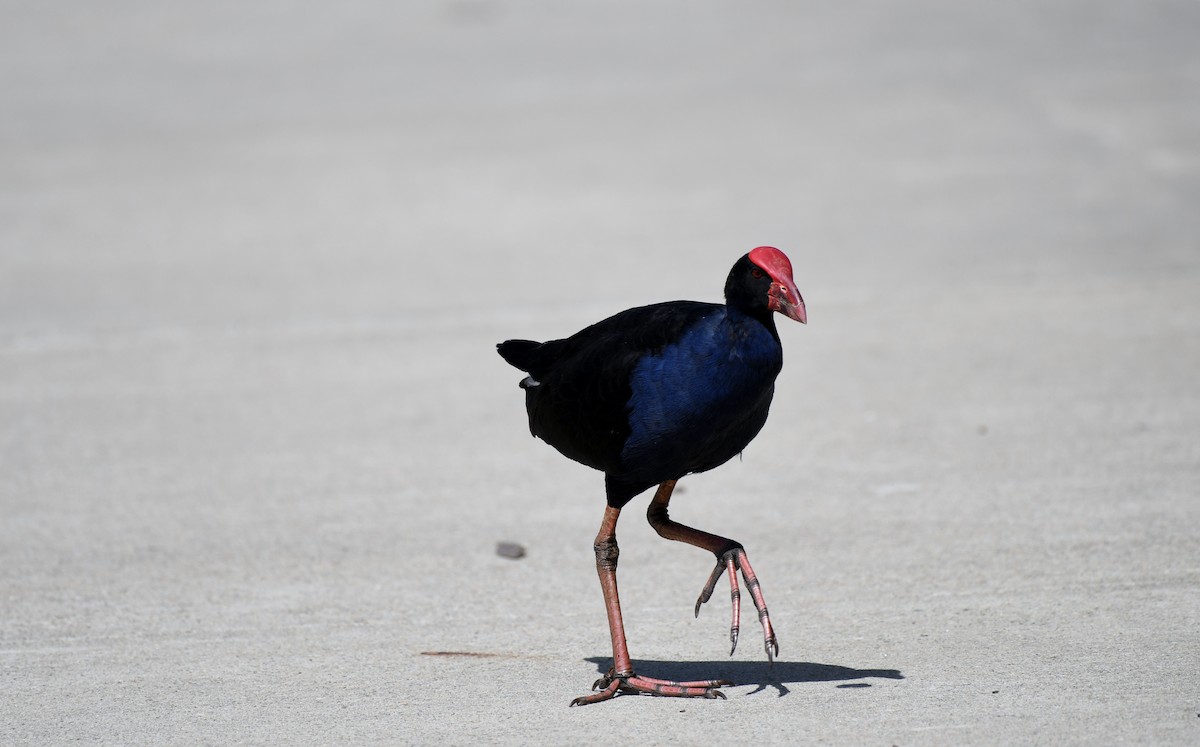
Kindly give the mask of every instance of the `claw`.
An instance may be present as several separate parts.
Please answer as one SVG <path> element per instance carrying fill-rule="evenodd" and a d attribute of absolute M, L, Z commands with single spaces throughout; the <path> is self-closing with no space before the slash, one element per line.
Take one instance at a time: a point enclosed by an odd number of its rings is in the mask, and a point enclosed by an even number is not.
<path fill-rule="evenodd" d="M 714 591 L 717 582 L 726 569 L 726 564 L 719 559 L 714 569 L 706 583 L 696 603 L 694 611 L 695 617 L 698 617 L 701 605 L 709 601 Z"/>
<path fill-rule="evenodd" d="M 741 594 L 738 578 L 738 571 L 744 579 L 758 613 L 759 620 L 763 628 L 765 648 L 768 660 L 772 664 L 779 651 L 779 645 L 770 622 L 768 611 L 761 591 L 760 584 L 749 562 L 744 549 L 739 547 L 725 553 L 719 558 L 696 603 L 694 612 L 697 617 L 701 606 L 710 599 L 717 582 L 725 571 L 729 571 L 731 591 L 732 619 L 730 634 L 731 647 L 730 656 L 735 652 L 740 632 L 740 600 Z"/>
<path fill-rule="evenodd" d="M 621 680 L 612 680 L 603 691 L 593 695 L 581 696 L 574 699 L 570 702 L 569 707 L 581 705 L 585 705 L 610 699 L 616 695 L 621 686 Z"/>

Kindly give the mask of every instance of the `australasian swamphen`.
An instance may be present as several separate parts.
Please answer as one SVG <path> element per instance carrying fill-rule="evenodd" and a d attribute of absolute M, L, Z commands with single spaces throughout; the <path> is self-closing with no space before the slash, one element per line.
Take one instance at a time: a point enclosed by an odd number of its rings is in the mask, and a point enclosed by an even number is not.
<path fill-rule="evenodd" d="M 571 459 L 606 473 L 607 506 L 594 548 L 613 646 L 613 668 L 592 687 L 602 691 L 575 699 L 570 705 L 592 704 L 625 692 L 688 697 L 721 697 L 726 681 L 672 682 L 634 674 L 626 643 L 616 581 L 618 554 L 615 526 L 622 507 L 649 487 L 659 486 L 646 512 L 650 524 L 664 538 L 685 542 L 713 552 L 718 561 L 695 606 L 696 615 L 724 572 L 729 572 L 732 602 L 731 642 L 736 648 L 740 621 L 740 594 L 736 572 L 740 571 L 757 609 L 769 660 L 779 651 L 759 582 L 740 543 L 674 522 L 668 515 L 668 503 L 677 480 L 686 475 L 713 469 L 740 453 L 764 425 L 782 363 L 782 350 L 773 315 L 774 311 L 805 324 L 806 308 L 793 280 L 791 262 L 779 249 L 763 246 L 754 249 L 736 262 L 725 283 L 726 304 L 674 301 L 626 310 L 566 338 L 542 343 L 512 339 L 497 345 L 500 356 L 529 375 L 522 380 L 531 431 Z"/>

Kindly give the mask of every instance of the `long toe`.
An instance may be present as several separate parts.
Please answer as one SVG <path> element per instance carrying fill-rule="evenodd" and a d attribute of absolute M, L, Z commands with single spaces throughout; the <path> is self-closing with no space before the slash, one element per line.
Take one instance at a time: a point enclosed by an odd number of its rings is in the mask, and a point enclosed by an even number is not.
<path fill-rule="evenodd" d="M 600 692 L 578 697 L 574 699 L 570 702 L 569 707 L 586 705 L 611 699 L 617 695 L 621 685 L 621 680 L 613 680 Z"/>
<path fill-rule="evenodd" d="M 569 706 L 587 705 L 611 699 L 622 693 L 667 697 L 678 697 L 712 699 L 726 699 L 725 695 L 719 688 L 733 685 L 730 681 L 721 679 L 681 682 L 632 675 L 611 679 L 603 691 L 575 698 Z M 596 684 L 603 682 L 604 678 Z"/>
<path fill-rule="evenodd" d="M 778 640 L 772 626 L 760 583 L 750 564 L 744 549 L 739 547 L 728 551 L 720 556 L 695 605 L 695 611 L 697 615 L 701 606 L 710 599 L 721 576 L 728 571 L 731 603 L 730 656 L 735 652 L 739 638 L 740 626 L 741 588 L 738 579 L 739 571 L 754 604 L 763 630 L 765 650 L 769 661 L 773 661 L 779 650 Z"/>

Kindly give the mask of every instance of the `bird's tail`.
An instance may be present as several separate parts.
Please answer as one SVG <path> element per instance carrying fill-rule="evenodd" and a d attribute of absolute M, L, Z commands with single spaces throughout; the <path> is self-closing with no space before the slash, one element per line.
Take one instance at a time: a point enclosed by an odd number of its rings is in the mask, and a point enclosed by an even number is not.
<path fill-rule="evenodd" d="M 541 352 L 544 347 L 543 343 L 528 340 L 514 339 L 497 344 L 498 352 L 508 363 L 521 370 L 532 374 L 519 382 L 520 389 L 531 389 L 541 385 L 533 374 L 533 370 L 542 368 L 539 364 L 542 358 Z"/>
<path fill-rule="evenodd" d="M 542 347 L 542 343 L 529 340 L 517 339 L 511 339 L 497 344 L 497 350 L 500 356 L 511 365 L 520 370 L 530 372 L 536 363 L 538 350 Z"/>
<path fill-rule="evenodd" d="M 531 390 L 541 385 L 540 379 L 547 375 L 565 351 L 567 347 L 567 340 L 553 340 L 543 343 L 528 340 L 514 339 L 497 344 L 498 352 L 508 363 L 530 375 L 520 382 L 521 389 Z"/>

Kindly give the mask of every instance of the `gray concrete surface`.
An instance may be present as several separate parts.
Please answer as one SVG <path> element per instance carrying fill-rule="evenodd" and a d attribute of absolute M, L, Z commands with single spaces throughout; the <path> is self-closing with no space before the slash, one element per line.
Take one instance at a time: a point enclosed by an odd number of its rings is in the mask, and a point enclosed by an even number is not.
<path fill-rule="evenodd" d="M 1200 743 L 1200 395 L 1200 6 L 1185 1 L 592 3 L 457 0 L 425 3 L 3 3 L 0 24 L 0 743 L 261 744 L 999 744 Z M 711 561 L 699 551 L 657 539 L 633 504 L 621 522 L 621 581 L 633 654 L 646 674 L 734 678 L 728 702 L 631 698 L 577 710 L 565 707 L 607 666 L 608 642 L 590 545 L 602 512 L 601 479 L 526 435 L 517 374 L 492 353 L 505 336 L 556 337 L 629 305 L 673 298 L 716 299 L 733 259 L 763 242 L 791 253 L 811 323 L 783 327 L 787 359 L 771 421 L 742 461 L 685 482 L 673 515 L 742 540 L 756 563 L 781 637 L 782 659 L 771 672 L 753 635 L 728 659 L 725 601 L 690 616 Z M 521 542 L 525 559 L 497 558 L 496 541 Z"/>

